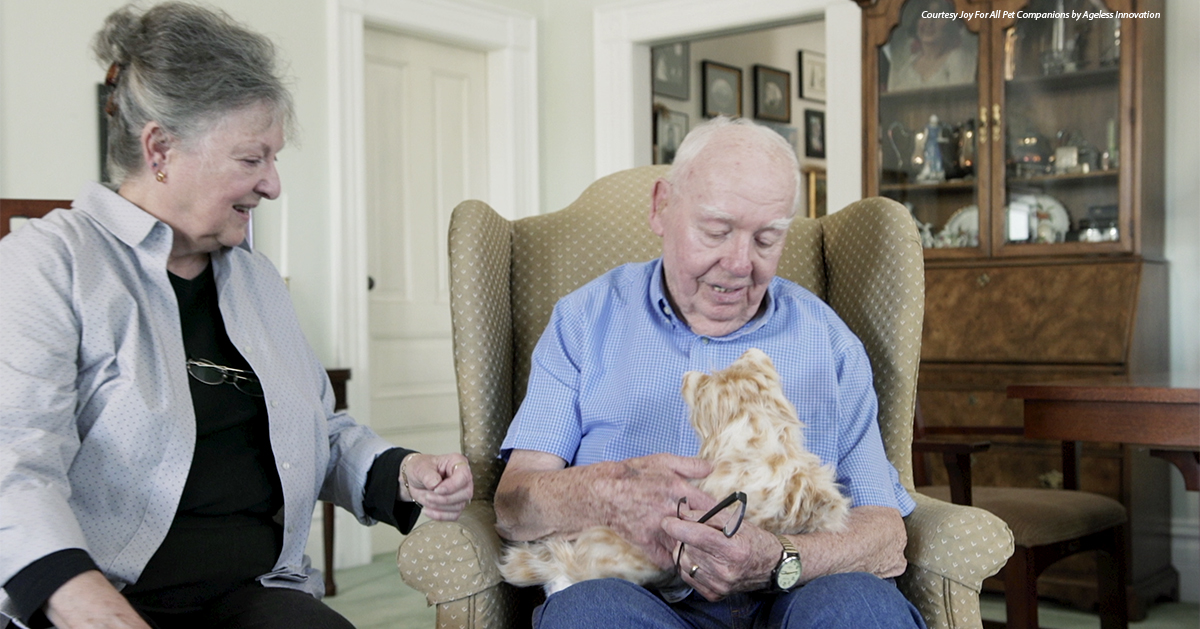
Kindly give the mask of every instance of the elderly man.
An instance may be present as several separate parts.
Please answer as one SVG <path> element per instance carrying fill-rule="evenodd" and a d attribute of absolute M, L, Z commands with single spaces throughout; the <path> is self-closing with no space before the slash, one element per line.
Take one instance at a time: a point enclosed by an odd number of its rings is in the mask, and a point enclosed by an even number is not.
<path fill-rule="evenodd" d="M 674 627 L 921 627 L 924 622 L 889 580 L 905 571 L 903 517 L 915 507 L 883 452 L 869 362 L 859 341 L 826 304 L 804 289 L 774 275 L 799 198 L 799 172 L 794 150 L 771 130 L 750 123 L 719 118 L 693 129 L 680 147 L 670 173 L 655 184 L 649 223 L 664 245 L 661 259 L 618 267 L 561 300 L 535 350 L 528 391 L 501 449 L 509 461 L 496 493 L 497 529 L 508 540 L 530 540 L 606 524 L 643 549 L 663 568 L 675 566 L 675 550 L 684 543 L 682 578 L 695 592 L 680 600 L 614 578 L 578 583 L 552 595 L 535 613 L 535 627 L 653 626 Z M 680 497 L 694 509 L 707 509 L 717 502 L 690 484 L 710 473 L 710 464 L 694 457 L 700 446 L 679 391 L 684 372 L 722 369 L 752 346 L 770 355 L 803 422 L 808 448 L 837 469 L 837 479 L 853 502 L 846 533 L 778 536 L 747 523 L 729 539 L 716 528 L 675 514 Z"/>

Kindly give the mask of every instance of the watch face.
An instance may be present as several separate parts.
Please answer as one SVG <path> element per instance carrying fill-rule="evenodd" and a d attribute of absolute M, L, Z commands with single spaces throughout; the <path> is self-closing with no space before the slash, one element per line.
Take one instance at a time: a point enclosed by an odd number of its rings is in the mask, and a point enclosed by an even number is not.
<path fill-rule="evenodd" d="M 779 567 L 776 580 L 777 587 L 784 589 L 790 589 L 795 586 L 801 577 L 802 568 L 800 560 L 795 557 L 787 557 Z"/>

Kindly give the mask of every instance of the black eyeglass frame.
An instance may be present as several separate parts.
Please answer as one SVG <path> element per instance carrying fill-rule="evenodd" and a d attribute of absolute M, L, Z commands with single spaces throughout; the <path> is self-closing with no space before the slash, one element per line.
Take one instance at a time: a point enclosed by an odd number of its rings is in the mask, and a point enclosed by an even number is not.
<path fill-rule="evenodd" d="M 735 491 L 729 495 L 698 519 L 696 523 L 705 523 L 717 514 L 736 502 L 741 504 L 731 530 L 728 519 L 722 527 L 722 533 L 728 538 L 733 537 L 739 529 L 744 519 L 747 503 L 747 495 L 741 491 Z M 676 572 L 681 574 L 681 559 L 685 545 L 681 542 L 676 557 Z M 687 497 L 682 497 L 677 503 L 677 518 L 683 519 L 682 508 L 687 502 Z"/>
<path fill-rule="evenodd" d="M 259 378 L 251 371 L 222 366 L 203 359 L 197 359 L 187 358 L 186 365 L 189 375 L 203 384 L 215 386 L 226 383 L 231 384 L 240 391 L 245 394 L 256 397 L 265 397 Z M 216 380 L 212 378 L 206 378 L 202 375 L 214 372 L 221 377 Z"/>

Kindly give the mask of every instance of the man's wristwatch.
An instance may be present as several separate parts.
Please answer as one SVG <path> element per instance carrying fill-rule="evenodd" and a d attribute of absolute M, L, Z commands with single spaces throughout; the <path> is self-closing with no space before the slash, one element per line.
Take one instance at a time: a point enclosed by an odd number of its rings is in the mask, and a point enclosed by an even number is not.
<path fill-rule="evenodd" d="M 786 592 L 792 590 L 800 581 L 802 574 L 802 563 L 798 551 L 789 539 L 782 535 L 776 535 L 784 548 L 781 557 L 771 574 L 771 590 L 777 592 Z"/>

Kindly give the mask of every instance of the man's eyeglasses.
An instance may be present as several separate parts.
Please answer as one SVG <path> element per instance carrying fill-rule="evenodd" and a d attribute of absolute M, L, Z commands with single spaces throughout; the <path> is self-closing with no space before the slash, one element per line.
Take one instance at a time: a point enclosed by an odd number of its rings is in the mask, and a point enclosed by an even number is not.
<path fill-rule="evenodd" d="M 722 529 L 723 534 L 728 538 L 732 537 L 739 530 L 744 518 L 747 502 L 747 497 L 745 493 L 740 491 L 735 491 L 725 498 L 696 521 L 700 523 L 705 523 L 720 513 L 725 512 L 725 519 Z M 677 517 L 683 519 L 682 508 L 688 502 L 685 496 L 677 502 Z M 680 572 L 680 563 L 684 548 L 682 541 L 676 557 L 676 573 Z"/>
<path fill-rule="evenodd" d="M 251 396 L 264 397 L 262 386 L 256 375 L 251 371 L 232 368 L 215 364 L 206 360 L 189 358 L 186 362 L 188 373 L 197 380 L 208 385 L 232 384 L 240 391 Z"/>

